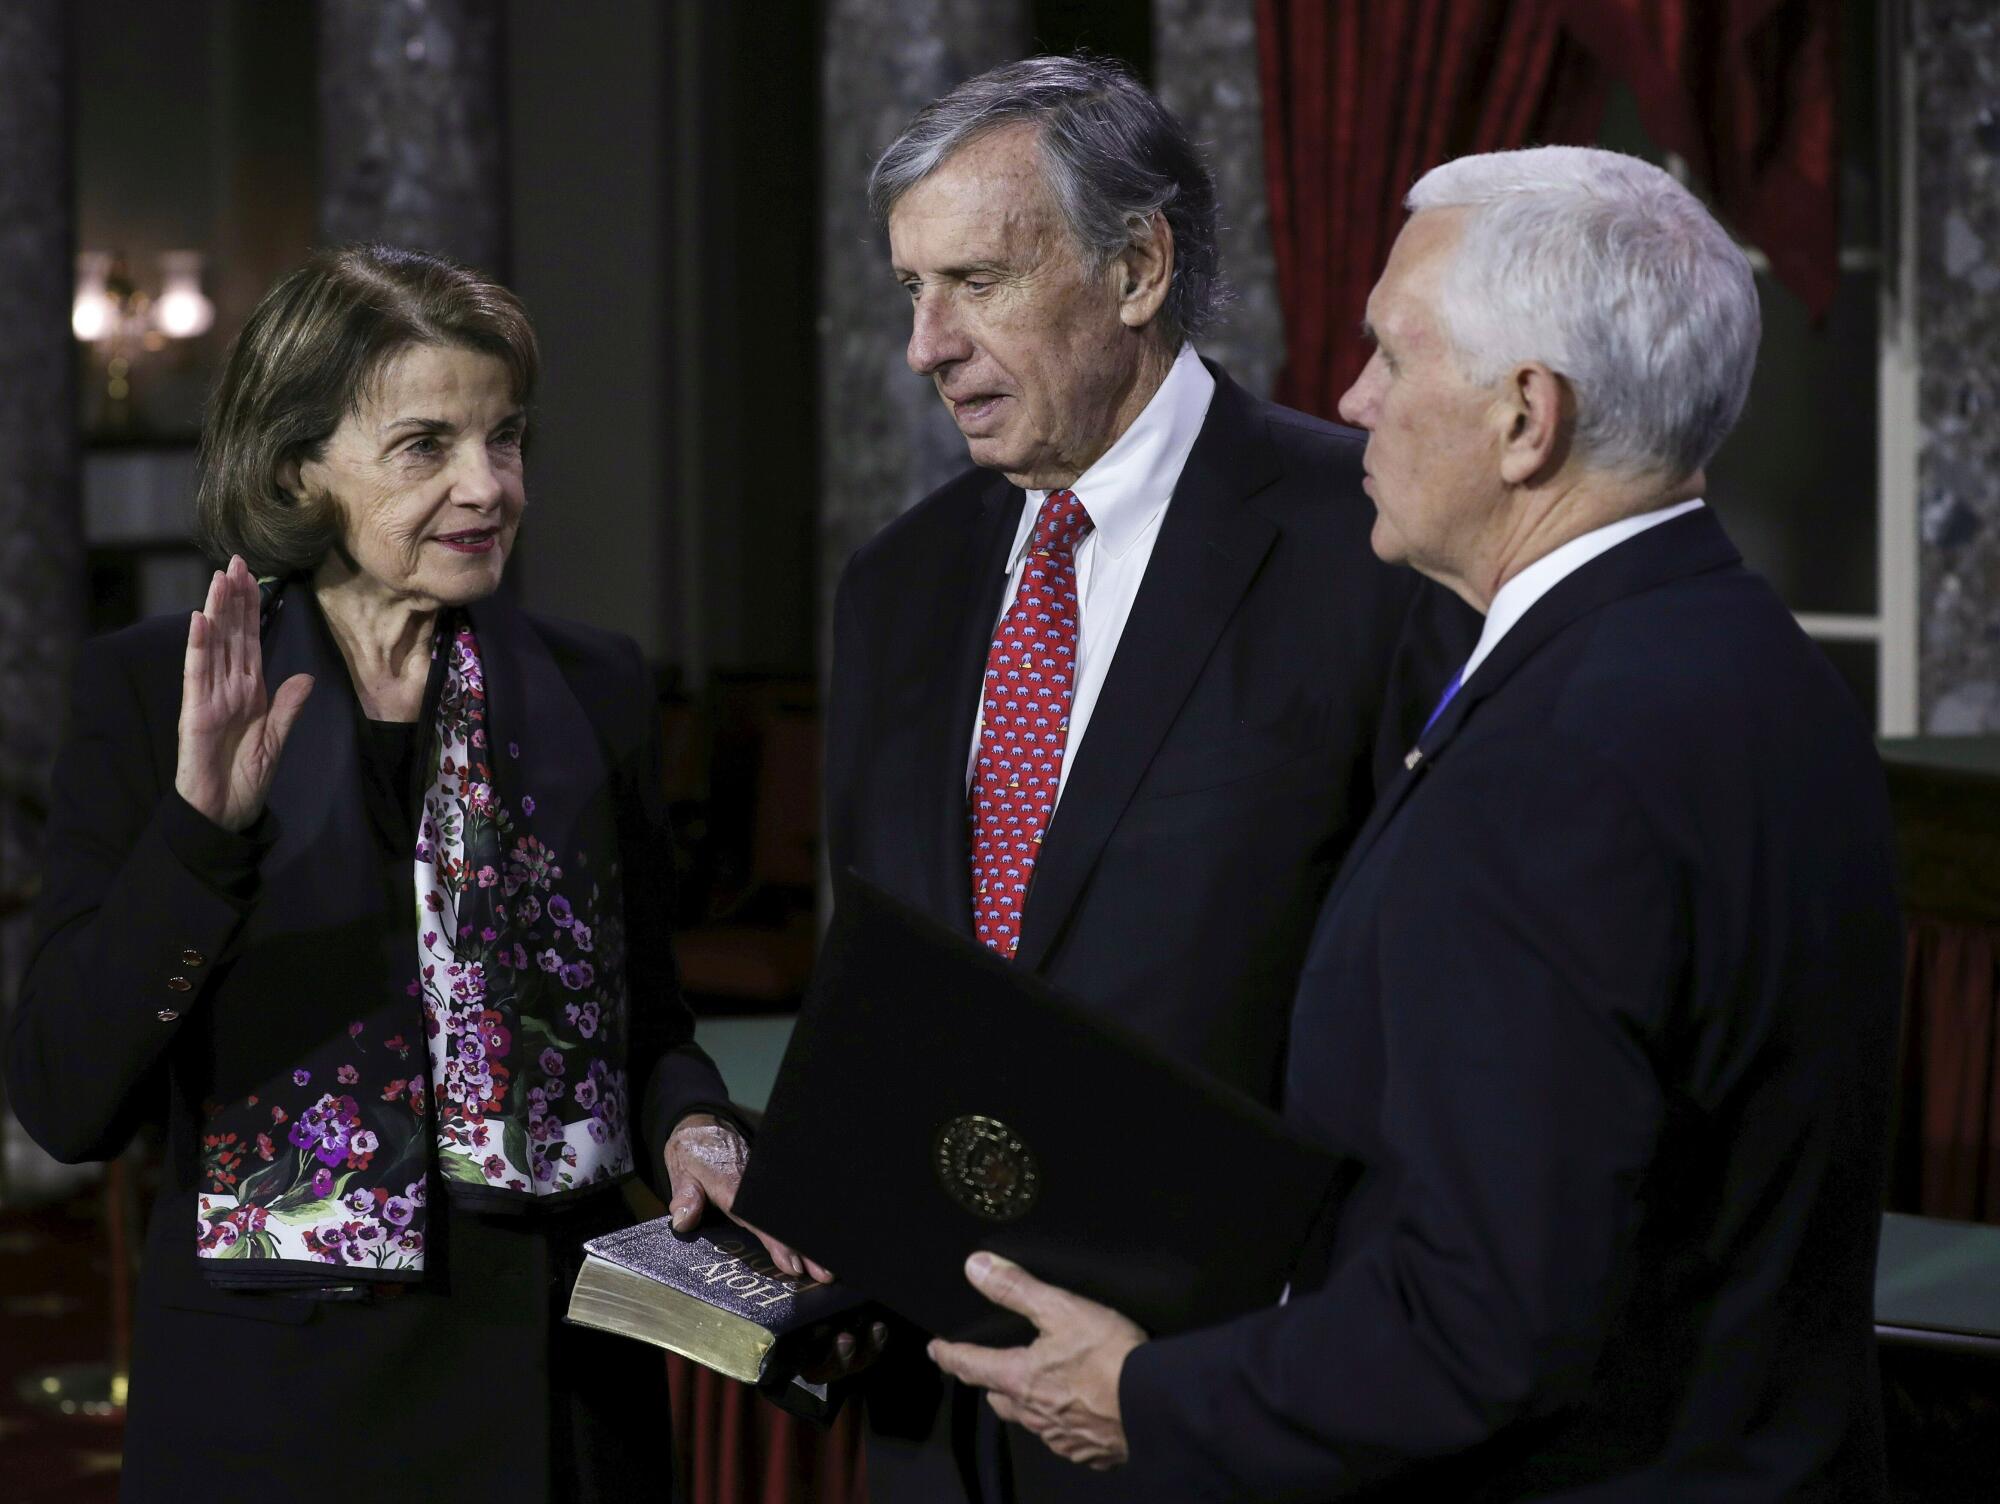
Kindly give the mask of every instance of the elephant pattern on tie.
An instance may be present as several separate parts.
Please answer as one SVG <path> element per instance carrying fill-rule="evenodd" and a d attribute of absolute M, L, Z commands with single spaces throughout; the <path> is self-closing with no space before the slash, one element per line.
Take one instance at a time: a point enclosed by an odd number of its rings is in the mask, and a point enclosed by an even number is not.
<path fill-rule="evenodd" d="M 1074 550 L 1094 525 L 1075 493 L 1061 489 L 1047 495 L 1037 516 L 1028 558 L 1014 600 L 994 631 L 983 682 L 978 749 L 969 794 L 972 905 L 975 936 L 983 944 L 1011 960 L 1020 940 L 1022 918 L 1038 854 L 1058 797 L 1073 701 L 1079 618 Z"/>

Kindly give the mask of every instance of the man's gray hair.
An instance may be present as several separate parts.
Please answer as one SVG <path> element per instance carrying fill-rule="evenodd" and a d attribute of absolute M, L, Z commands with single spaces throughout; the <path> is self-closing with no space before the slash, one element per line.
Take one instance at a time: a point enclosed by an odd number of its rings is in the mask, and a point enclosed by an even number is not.
<path fill-rule="evenodd" d="M 1469 379 L 1488 383 L 1522 362 L 1539 361 L 1569 380 L 1577 394 L 1576 448 L 1580 456 L 1606 469 L 1684 477 L 1707 464 L 1740 416 L 1752 377 L 1761 328 L 1758 295 L 1748 258 L 1693 194 L 1664 171 L 1634 157 L 1587 147 L 1543 147 L 1466 157 L 1439 166 L 1420 179 L 1405 200 L 1410 211 L 1469 208 L 1465 231 L 1442 283 L 1440 313 Z"/>
<path fill-rule="evenodd" d="M 989 132 L 1022 122 L 1037 130 L 1044 177 L 1072 238 L 1094 271 L 1101 271 L 1130 246 L 1151 240 L 1154 213 L 1162 214 L 1171 231 L 1174 253 L 1172 282 L 1157 322 L 1171 349 L 1204 333 L 1229 295 L 1219 272 L 1216 195 L 1211 175 L 1180 121 L 1120 66 L 1103 58 L 1040 56 L 1007 64 L 967 80 L 921 110 L 873 166 L 868 186 L 871 208 L 882 223 L 898 199 L 964 146 Z"/>

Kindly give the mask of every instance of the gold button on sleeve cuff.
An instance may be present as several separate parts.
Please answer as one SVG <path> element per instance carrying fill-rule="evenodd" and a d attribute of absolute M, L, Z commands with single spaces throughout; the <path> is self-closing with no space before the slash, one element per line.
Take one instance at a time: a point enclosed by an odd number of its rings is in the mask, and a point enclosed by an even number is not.
<path fill-rule="evenodd" d="M 205 962 L 206 958 L 202 953 L 194 949 L 190 948 L 183 951 L 180 958 L 183 965 L 192 968 L 201 967 Z"/>
<path fill-rule="evenodd" d="M 175 976 L 168 978 L 166 984 L 169 989 L 179 992 L 186 992 L 190 990 L 192 985 L 185 976 Z"/>
<path fill-rule="evenodd" d="M 178 1010 L 171 1008 L 162 1008 L 156 1014 L 156 1018 L 162 1023 L 172 1023 L 180 1017 Z"/>

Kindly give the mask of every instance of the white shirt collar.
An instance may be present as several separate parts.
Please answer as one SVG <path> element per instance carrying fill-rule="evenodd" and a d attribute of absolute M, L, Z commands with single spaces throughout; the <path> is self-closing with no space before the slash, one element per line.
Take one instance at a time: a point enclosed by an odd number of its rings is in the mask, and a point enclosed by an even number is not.
<path fill-rule="evenodd" d="M 1164 380 L 1134 422 L 1070 487 L 1091 517 L 1098 546 L 1114 558 L 1123 555 L 1168 504 L 1206 416 L 1217 383 L 1190 345 L 1184 343 Z M 1009 563 L 1018 561 L 1030 540 L 1039 510 L 1049 491 L 1029 488 Z"/>
<path fill-rule="evenodd" d="M 1479 641 L 1460 673 L 1460 684 L 1469 679 L 1503 637 L 1535 603 L 1564 578 L 1613 547 L 1657 525 L 1704 506 L 1700 498 L 1628 517 L 1578 536 L 1527 566 L 1500 587 L 1488 611 Z"/>

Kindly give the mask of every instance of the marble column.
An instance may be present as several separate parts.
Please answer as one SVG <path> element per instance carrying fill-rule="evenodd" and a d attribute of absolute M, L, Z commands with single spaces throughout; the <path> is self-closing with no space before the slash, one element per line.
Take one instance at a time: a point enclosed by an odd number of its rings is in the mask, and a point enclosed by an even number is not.
<path fill-rule="evenodd" d="M 1180 117 L 1203 150 L 1216 179 L 1222 226 L 1220 236 L 1223 273 L 1236 295 L 1217 327 L 1201 341 L 1202 352 L 1222 363 L 1243 386 L 1267 397 L 1284 358 L 1283 329 L 1270 241 L 1263 149 L 1263 121 L 1253 0 L 1153 0 L 1155 82 L 1161 100 Z"/>
<path fill-rule="evenodd" d="M 930 386 L 904 365 L 910 313 L 887 271 L 886 242 L 869 217 L 864 187 L 871 164 L 921 106 L 977 72 L 1025 54 L 1031 41 L 1028 0 L 826 0 L 822 107 L 821 265 L 819 314 L 822 457 L 819 526 L 822 625 L 830 620 L 833 585 L 850 554 L 879 528 L 967 464 L 965 447 Z M 822 659 L 829 635 L 821 630 Z"/>
<path fill-rule="evenodd" d="M 485 0 L 318 0 L 318 29 L 321 172 L 319 229 L 324 242 L 378 240 L 436 251 L 503 277 L 507 258 L 502 8 Z"/>
<path fill-rule="evenodd" d="M 85 570 L 80 518 L 74 343 L 68 324 L 74 283 L 69 0 L 15 0 L 0 7 L 0 607 L 0 916 L 33 890 L 39 874 L 50 764 L 65 721 L 68 671 L 84 622 Z M 17 910 L 0 921 L 0 1014 L 4 1014 L 25 959 L 26 915 Z"/>
<path fill-rule="evenodd" d="M 1916 0 L 1911 9 L 1916 115 L 1914 203 L 1917 220 L 1915 312 L 1919 369 L 1920 713 L 1923 729 L 1939 734 L 2000 733 L 2000 14 L 1990 0 Z"/>

